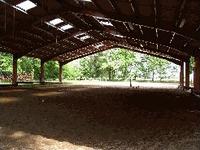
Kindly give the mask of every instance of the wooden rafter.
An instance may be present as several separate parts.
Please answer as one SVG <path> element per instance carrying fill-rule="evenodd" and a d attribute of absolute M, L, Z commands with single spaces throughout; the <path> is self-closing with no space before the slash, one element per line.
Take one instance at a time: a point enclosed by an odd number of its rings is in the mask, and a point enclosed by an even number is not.
<path fill-rule="evenodd" d="M 135 47 L 130 45 L 117 43 L 110 41 L 104 41 L 99 43 L 107 43 L 105 42 L 109 43 L 108 44 L 99 49 L 94 47 L 93 45 L 98 44 L 98 43 L 94 43 L 94 44 L 90 46 L 89 46 L 86 48 L 90 50 L 88 51 L 86 51 L 82 50 L 83 53 L 79 54 L 72 54 L 76 57 L 72 57 L 69 59 L 65 60 L 61 60 L 57 58 L 54 59 L 57 60 L 61 61 L 63 65 L 67 63 L 76 59 L 80 58 L 100 52 L 113 48 L 117 47 L 126 48 L 133 51 L 141 53 L 146 54 L 157 57 L 168 60 L 169 61 L 179 65 L 181 64 L 181 61 L 176 59 L 171 58 L 166 56 L 167 57 L 162 56 L 150 51 L 141 51 L 139 50 Z M 66 54 L 70 56 L 69 52 L 67 53 Z M 84 47 L 80 49 L 85 49 L 86 47 Z"/>
<path fill-rule="evenodd" d="M 133 11 L 133 15 L 126 15 L 119 4 L 117 3 L 122 1 L 108 0 L 101 1 L 93 0 L 92 4 L 83 3 L 78 0 L 74 0 L 74 4 L 69 1 L 53 0 L 51 2 L 47 0 L 37 1 L 39 12 L 29 11 L 27 15 L 20 13 L 15 14 L 15 10 L 7 5 L 0 3 L 1 7 L 0 12 L 3 20 L 0 29 L 0 42 L 4 47 L 8 47 L 21 55 L 29 55 L 30 53 L 41 58 L 51 58 L 56 55 L 67 51 L 72 51 L 86 45 L 103 40 L 115 40 L 120 44 L 122 40 L 127 44 L 134 44 L 133 40 L 143 44 L 145 49 L 149 49 L 150 52 L 153 47 L 156 52 L 164 52 L 159 54 L 161 56 L 165 54 L 182 59 L 189 56 L 194 56 L 196 51 L 200 49 L 200 42 L 198 36 L 200 28 L 198 21 L 194 22 L 192 21 L 185 24 L 188 15 L 197 20 L 200 20 L 199 12 L 196 11 L 200 9 L 200 1 L 194 1 L 191 3 L 187 0 L 182 0 L 177 3 L 172 0 L 173 6 L 177 7 L 176 12 L 174 8 L 163 9 L 162 6 L 172 6 L 163 1 L 156 0 L 152 0 L 153 4 L 148 2 L 139 2 L 135 0 L 126 0 L 125 4 L 129 3 Z M 63 19 L 65 23 L 73 24 L 74 28 L 71 30 L 65 32 L 61 32 L 52 27 L 48 27 L 44 22 L 56 18 L 54 17 L 59 17 Z M 72 38 L 68 41 L 64 41 L 69 37 L 73 37 L 76 32 L 86 31 L 89 30 L 96 31 L 90 40 L 82 41 Z M 95 22 L 95 17 L 100 17 L 108 19 L 113 25 L 108 27 Z M 165 40 L 159 40 L 160 36 L 168 36 L 170 32 L 172 36 Z M 148 8 L 153 8 L 154 15 L 152 16 L 151 10 L 143 13 L 145 7 Z M 187 4 L 191 4 L 196 5 L 194 9 L 186 9 Z M 105 8 L 109 8 L 112 6 L 115 11 L 109 11 L 101 7 L 105 4 Z M 161 19 L 161 15 L 166 15 L 166 22 L 161 22 L 165 19 Z M 111 33 L 120 33 L 118 37 L 114 37 Z M 155 23 L 152 26 L 152 19 L 148 17 L 149 14 L 153 18 Z M 195 27 L 196 31 L 191 32 L 190 26 Z M 169 15 L 176 16 L 172 18 L 170 23 Z M 55 3 L 56 4 L 54 10 L 51 5 Z M 13 1 L 13 5 L 18 3 L 18 1 Z M 94 5 L 99 9 L 94 9 Z M 185 11 L 190 14 L 186 15 Z M 169 24 L 165 23 L 169 20 Z M 69 41 L 73 43 L 69 45 Z M 59 26 L 64 25 L 63 24 L 57 25 Z M 141 19 L 146 17 L 147 19 Z M 20 49 L 17 51 L 14 49 Z M 181 27 L 185 25 L 184 28 Z"/>
<path fill-rule="evenodd" d="M 159 9 L 158 4 L 158 0 L 154 0 L 154 19 L 155 27 L 157 27 L 158 21 L 158 7 Z"/>
<path fill-rule="evenodd" d="M 134 38 L 134 39 L 139 41 L 140 43 L 140 41 L 143 42 L 144 42 L 144 40 L 140 38 L 141 39 L 138 39 Z M 166 45 L 162 45 L 161 43 L 154 43 L 155 45 L 158 44 L 162 46 L 167 47 Z M 57 54 L 59 55 L 63 54 L 62 50 L 60 53 Z M 52 58 L 56 56 L 53 56 L 47 59 L 48 60 Z M 153 43 L 150 41 L 145 41 L 148 42 Z M 126 38 L 130 38 L 132 37 L 128 37 Z M 110 33 L 106 33 L 109 34 L 110 36 Z M 40 47 L 39 49 L 41 49 Z M 176 51 L 178 51 L 177 49 Z M 102 38 L 102 37 L 101 36 L 101 38 Z M 173 39 L 172 38 L 172 40 L 173 40 Z M 62 41 L 62 40 L 61 39 L 61 41 Z M 90 44 L 90 43 L 89 42 L 89 44 Z"/>
<path fill-rule="evenodd" d="M 185 5 L 186 7 L 186 1 L 188 0 L 181 0 L 181 2 L 177 12 L 177 15 L 175 19 L 175 25 L 177 28 L 180 24 L 181 20 L 183 16 Z"/>
<path fill-rule="evenodd" d="M 57 57 L 62 56 L 63 55 L 77 50 L 78 49 L 75 50 L 75 49 L 68 52 L 64 52 L 64 53 L 53 56 L 51 59 Z M 88 45 L 78 48 L 79 49 L 82 49 L 86 47 L 90 47 L 92 45 L 103 42 L 101 40 L 100 42 L 94 43 L 92 43 Z M 144 50 L 146 51 L 154 52 L 155 54 L 156 50 L 155 49 L 149 48 Z M 119 44 L 123 44 L 124 42 L 123 43 L 121 39 L 120 41 L 116 41 L 115 43 L 117 46 L 117 42 Z M 167 52 L 162 51 L 163 55 L 168 55 L 169 56 L 171 55 Z M 188 58 L 183 58 L 179 57 L 181 58 L 176 58 L 179 59 L 184 60 Z M 138 47 L 139 49 L 141 49 L 140 52 L 142 52 L 142 50 L 143 49 L 145 48 L 142 48 L 142 49 L 141 48 Z M 124 44 L 127 45 L 131 45 L 131 43 L 126 43 L 128 44 Z M 137 47 L 137 46 L 136 45 L 132 45 L 132 46 Z M 109 40 L 109 41 L 114 42 L 113 40 Z M 159 52 L 161 53 L 161 51 Z M 161 56 L 163 56 L 161 55 L 159 55 Z"/>
<path fill-rule="evenodd" d="M 104 11 L 97 1 L 99 0 L 92 0 L 93 3 L 97 8 L 100 12 L 104 12 Z"/>
<path fill-rule="evenodd" d="M 140 16 L 137 3 L 136 0 L 129 0 L 129 2 L 133 11 L 134 15 L 133 19 L 135 23 L 136 22 L 139 23 L 139 18 Z"/>
<path fill-rule="evenodd" d="M 106 17 L 112 20 L 124 22 L 131 22 L 135 24 L 137 24 L 137 21 L 134 20 L 133 22 L 133 19 L 130 17 L 126 17 L 122 15 L 116 15 L 118 14 L 112 15 L 104 13 L 105 16 L 106 14 Z M 93 11 L 86 11 L 82 9 L 82 10 L 75 8 L 72 9 L 72 8 L 67 12 L 70 12 L 74 14 L 78 14 L 77 13 L 86 15 L 95 16 L 97 15 L 97 11 L 96 13 Z M 191 34 L 187 34 L 192 37 L 193 35 Z M 147 26 L 143 24 L 144 25 L 139 24 L 139 25 L 143 26 Z M 191 37 L 187 37 L 185 38 L 189 38 Z M 44 15 L 43 17 L 45 17 Z M 88 12 L 90 13 L 87 13 Z"/>
<path fill-rule="evenodd" d="M 177 33 L 173 33 L 171 38 L 169 42 L 171 45 L 172 43 L 174 38 L 176 34 Z"/>
<path fill-rule="evenodd" d="M 45 58 L 45 61 L 48 61 L 60 55 L 62 55 L 66 53 L 66 51 L 62 52 L 64 51 L 62 49 L 60 52 L 51 56 L 47 58 Z M 70 51 L 73 51 L 81 48 L 82 47 L 86 47 L 91 45 L 92 44 L 94 43 L 88 43 L 83 45 L 82 46 L 70 49 Z M 102 40 L 97 41 L 100 42 L 102 42 Z M 68 49 L 68 51 L 69 51 L 69 50 Z"/>
<path fill-rule="evenodd" d="M 116 0 L 108 0 L 114 9 L 117 13 L 117 14 L 121 14 L 121 12 L 116 2 Z"/>
<path fill-rule="evenodd" d="M 148 49 L 148 45 L 153 45 L 151 44 L 156 45 L 160 45 L 161 47 L 165 47 L 167 49 L 173 49 L 173 52 L 176 52 L 184 54 L 182 55 L 186 57 L 189 55 L 183 51 L 181 51 L 177 49 L 173 48 L 163 44 L 149 41 L 141 39 L 142 38 L 133 38 L 124 36 L 123 38 L 118 39 L 119 43 L 122 39 L 123 40 L 129 41 L 127 40 L 133 41 L 133 40 L 137 42 L 138 43 L 146 43 Z M 108 36 L 109 40 L 111 36 Z M 109 33 L 106 34 L 111 35 Z"/>

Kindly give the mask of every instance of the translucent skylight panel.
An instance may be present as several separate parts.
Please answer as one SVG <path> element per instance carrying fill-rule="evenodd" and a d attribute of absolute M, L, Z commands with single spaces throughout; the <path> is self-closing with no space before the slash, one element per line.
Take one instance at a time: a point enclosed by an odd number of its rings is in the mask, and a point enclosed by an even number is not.
<path fill-rule="evenodd" d="M 86 33 L 80 33 L 76 35 L 76 37 L 80 37 L 86 35 Z"/>
<path fill-rule="evenodd" d="M 54 19 L 50 21 L 49 20 L 49 24 L 54 25 L 54 26 L 63 22 L 65 21 L 61 20 L 63 19 L 57 18 L 55 19 Z"/>
<path fill-rule="evenodd" d="M 59 28 L 62 30 L 68 30 L 72 28 L 73 28 L 73 26 L 69 24 L 65 25 L 64 25 Z"/>
<path fill-rule="evenodd" d="M 87 39 L 92 38 L 86 33 L 80 33 L 76 35 L 75 38 L 79 39 L 79 40 L 83 41 Z"/>
<path fill-rule="evenodd" d="M 105 45 L 102 43 L 100 43 L 100 44 L 93 46 L 98 49 L 99 48 Z"/>
<path fill-rule="evenodd" d="M 98 21 L 100 24 L 107 26 L 113 26 L 113 24 L 109 21 L 111 20 L 106 19 L 108 18 L 100 17 L 95 17 Z"/>
<path fill-rule="evenodd" d="M 184 24 L 185 26 L 186 20 L 187 19 L 182 19 L 181 24 L 180 22 L 179 28 L 183 28 Z"/>
<path fill-rule="evenodd" d="M 88 2 L 92 2 L 92 0 L 81 0 L 79 1 Z"/>
<path fill-rule="evenodd" d="M 113 24 L 108 20 L 99 20 L 99 23 L 103 25 L 109 26 L 113 26 Z"/>
<path fill-rule="evenodd" d="M 125 37 L 120 34 L 116 33 L 111 33 L 112 35 L 120 38 L 121 38 Z"/>
<path fill-rule="evenodd" d="M 4 0 L 0 0 L 0 2 L 6 3 L 6 1 Z"/>
<path fill-rule="evenodd" d="M 90 36 L 89 35 L 85 35 L 85 36 L 80 37 L 80 40 L 84 41 L 85 40 L 90 38 Z"/>
<path fill-rule="evenodd" d="M 16 7 L 17 7 L 25 11 L 27 11 L 37 6 L 37 5 L 29 0 L 25 0 L 27 1 L 24 1 L 16 5 Z"/>
<path fill-rule="evenodd" d="M 70 29 L 73 28 L 73 25 L 69 24 L 64 20 L 63 19 L 58 17 L 59 18 L 56 18 L 47 22 L 47 20 L 45 23 L 50 26 L 57 29 L 58 30 L 63 31 L 61 32 L 65 32 L 65 31 Z"/>

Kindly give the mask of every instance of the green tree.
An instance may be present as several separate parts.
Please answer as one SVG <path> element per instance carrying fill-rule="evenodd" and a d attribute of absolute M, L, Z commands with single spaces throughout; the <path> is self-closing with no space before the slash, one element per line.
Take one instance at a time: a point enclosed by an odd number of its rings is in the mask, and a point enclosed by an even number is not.
<path fill-rule="evenodd" d="M 12 55 L 10 54 L 0 52 L 0 73 L 7 72 L 8 73 L 12 73 Z"/>
<path fill-rule="evenodd" d="M 82 75 L 81 74 L 80 68 L 77 68 L 77 66 L 74 66 L 70 64 L 66 64 L 63 68 L 63 77 L 66 79 L 70 80 L 74 80 L 81 79 Z"/>
<path fill-rule="evenodd" d="M 126 80 L 130 78 L 137 79 L 139 78 L 144 79 L 150 79 L 153 81 L 158 78 L 161 80 L 168 78 L 173 77 L 176 72 L 177 74 L 177 66 L 172 65 L 168 61 L 147 55 L 143 55 L 132 52 L 125 49 L 119 48 L 114 49 L 102 52 L 92 55 L 86 57 L 79 60 L 76 65 L 70 63 L 64 66 L 63 74 L 65 79 L 90 79 L 113 80 Z M 40 69 L 40 60 L 26 57 L 22 57 L 22 58 L 18 60 L 18 73 L 31 73 L 34 75 L 34 79 L 37 80 L 39 79 Z M 0 58 L 0 74 L 4 73 L 12 74 L 12 55 L 4 53 L 1 53 Z M 48 80 L 54 80 L 58 78 L 58 69 L 59 67 L 57 62 L 53 61 L 48 61 L 50 62 L 45 63 L 45 78 Z M 193 63 L 193 59 L 191 59 L 191 66 Z"/>
<path fill-rule="evenodd" d="M 58 70 L 59 66 L 57 62 L 53 61 L 47 61 L 49 62 L 45 63 L 45 79 L 49 80 L 53 80 L 58 79 Z"/>

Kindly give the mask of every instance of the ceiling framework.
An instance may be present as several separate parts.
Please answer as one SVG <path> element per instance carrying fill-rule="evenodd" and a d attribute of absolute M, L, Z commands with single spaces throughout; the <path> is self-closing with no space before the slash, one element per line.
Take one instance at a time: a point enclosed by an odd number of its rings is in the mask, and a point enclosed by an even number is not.
<path fill-rule="evenodd" d="M 171 57 L 170 55 L 165 54 L 162 52 L 157 52 L 153 50 L 149 51 L 151 50 L 143 48 L 142 49 L 132 45 L 128 44 L 125 42 L 119 42 L 106 40 L 104 41 L 98 42 L 91 45 L 80 48 L 73 51 L 68 52 L 64 54 L 58 56 L 52 59 L 58 61 L 63 65 L 76 59 L 80 58 L 93 54 L 103 51 L 113 48 L 123 48 L 128 49 L 132 51 L 141 53 L 146 54 L 164 59 L 165 59 L 179 65 L 181 64 L 181 61 L 179 59 Z"/>
<path fill-rule="evenodd" d="M 0 51 L 11 53 L 19 57 L 28 56 L 42 59 L 43 61 L 56 60 L 64 64 L 75 59 L 112 48 L 120 47 L 166 59 L 177 64 L 188 59 L 191 56 L 197 55 L 200 51 L 200 0 L 141 0 L 92 0 L 88 1 L 82 0 L 31 0 L 33 8 L 19 8 L 18 5 L 26 0 L 0 0 Z"/>

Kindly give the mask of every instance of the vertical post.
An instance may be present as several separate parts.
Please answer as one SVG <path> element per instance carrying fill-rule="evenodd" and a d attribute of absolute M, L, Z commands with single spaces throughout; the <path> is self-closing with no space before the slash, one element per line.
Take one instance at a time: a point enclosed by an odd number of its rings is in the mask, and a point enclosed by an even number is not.
<path fill-rule="evenodd" d="M 183 87 L 184 85 L 184 63 L 182 62 L 180 66 L 180 86 Z"/>
<path fill-rule="evenodd" d="M 17 65 L 18 57 L 14 55 L 13 56 L 13 66 L 12 79 L 12 85 L 17 86 Z"/>
<path fill-rule="evenodd" d="M 62 71 L 63 64 L 59 62 L 59 82 L 62 83 L 62 73 L 63 69 Z"/>
<path fill-rule="evenodd" d="M 200 93 L 200 55 L 199 55 L 195 57 L 195 61 L 194 74 L 194 91 Z"/>
<path fill-rule="evenodd" d="M 189 59 L 184 63 L 186 64 L 185 67 L 186 67 L 185 70 L 185 85 L 186 89 L 189 89 L 190 85 L 190 59 Z"/>
<path fill-rule="evenodd" d="M 130 77 L 130 87 L 132 87 L 132 79 Z"/>
<path fill-rule="evenodd" d="M 40 73 L 40 83 L 43 84 L 44 84 L 45 80 L 44 79 L 44 66 L 45 62 L 42 60 L 41 60 Z"/>

